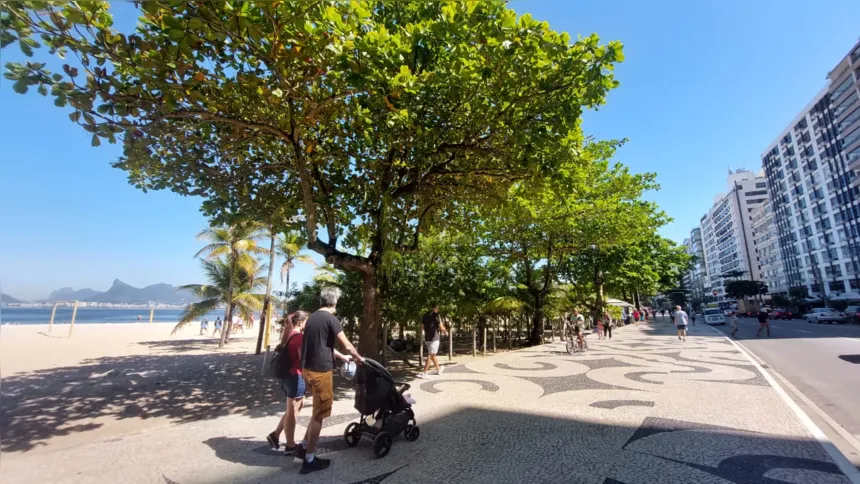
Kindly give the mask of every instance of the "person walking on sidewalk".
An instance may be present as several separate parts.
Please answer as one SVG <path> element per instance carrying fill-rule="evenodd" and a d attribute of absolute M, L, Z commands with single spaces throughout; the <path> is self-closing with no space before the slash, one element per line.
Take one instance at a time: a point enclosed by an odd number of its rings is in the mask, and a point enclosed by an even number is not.
<path fill-rule="evenodd" d="M 731 328 L 732 328 L 731 335 L 732 337 L 736 337 L 737 332 L 739 328 L 739 321 L 738 319 L 737 312 L 732 312 L 730 316 L 730 320 Z"/>
<path fill-rule="evenodd" d="M 312 314 L 306 322 L 301 351 L 302 375 L 306 385 L 310 389 L 313 396 L 313 406 L 312 415 L 306 431 L 305 438 L 298 446 L 293 455 L 295 459 L 302 461 L 300 473 L 305 474 L 326 469 L 330 466 L 330 460 L 316 457 L 317 445 L 324 418 L 330 417 L 333 403 L 333 372 L 335 356 L 348 361 L 350 359 L 336 350 L 336 342 L 340 342 L 348 354 L 360 364 L 364 361 L 344 333 L 340 321 L 333 315 L 341 292 L 337 287 L 324 287 L 320 293 L 321 308 Z"/>
<path fill-rule="evenodd" d="M 279 344 L 275 351 L 281 352 L 280 362 L 282 363 L 286 376 L 278 381 L 286 399 L 286 412 L 279 420 L 275 430 L 267 436 L 267 440 L 274 451 L 280 448 L 279 437 L 283 431 L 287 440 L 284 454 L 292 455 L 298 447 L 295 440 L 296 419 L 303 406 L 306 387 L 301 368 L 302 363 L 301 356 L 303 337 L 302 332 L 309 313 L 298 311 L 284 318 L 282 336 Z"/>
<path fill-rule="evenodd" d="M 690 316 L 692 323 L 692 325 L 696 326 L 696 320 L 697 316 L 696 312 L 691 310 Z"/>
<path fill-rule="evenodd" d="M 765 329 L 767 330 L 767 336 L 770 337 L 771 335 L 771 329 L 769 323 L 769 316 L 767 312 L 762 310 L 757 314 L 757 318 L 760 326 L 756 334 L 757 337 L 760 337 L 762 330 Z"/>
<path fill-rule="evenodd" d="M 422 326 L 424 334 L 424 343 L 428 354 L 426 359 L 423 373 L 418 375 L 419 378 L 426 379 L 431 361 L 436 366 L 436 375 L 441 375 L 443 371 L 442 367 L 438 364 L 437 355 L 440 344 L 440 335 L 447 335 L 447 331 L 440 317 L 438 304 L 434 304 L 431 311 L 427 311 L 422 318 Z"/>
<path fill-rule="evenodd" d="M 686 335 L 688 320 L 688 315 L 682 310 L 680 306 L 675 306 L 674 311 L 672 314 L 672 318 L 677 330 L 679 340 L 686 341 Z"/>
<path fill-rule="evenodd" d="M 603 318 L 604 337 L 610 339 L 611 339 L 612 335 L 612 330 L 613 322 L 611 317 L 609 313 L 605 311 Z"/>
<path fill-rule="evenodd" d="M 634 310 L 633 315 L 632 314 L 633 318 L 634 325 L 638 325 L 640 318 L 641 314 L 640 314 L 639 310 Z"/>

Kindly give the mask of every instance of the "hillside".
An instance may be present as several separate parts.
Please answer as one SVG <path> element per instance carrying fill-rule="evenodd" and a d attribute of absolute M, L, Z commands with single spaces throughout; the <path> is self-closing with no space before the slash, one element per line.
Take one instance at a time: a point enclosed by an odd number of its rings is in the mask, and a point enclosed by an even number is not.
<path fill-rule="evenodd" d="M 13 304 L 17 304 L 24 303 L 27 301 L 20 300 L 16 298 L 4 293 L 0 293 L 0 303 Z"/>
<path fill-rule="evenodd" d="M 139 304 L 158 303 L 174 305 L 185 304 L 199 300 L 194 295 L 186 291 L 180 291 L 172 285 L 161 283 L 139 288 L 129 285 L 116 278 L 109 289 L 103 292 L 87 288 L 78 290 L 68 287 L 62 288 L 52 292 L 48 298 L 48 302 L 77 300 L 88 302 L 123 304 Z"/>

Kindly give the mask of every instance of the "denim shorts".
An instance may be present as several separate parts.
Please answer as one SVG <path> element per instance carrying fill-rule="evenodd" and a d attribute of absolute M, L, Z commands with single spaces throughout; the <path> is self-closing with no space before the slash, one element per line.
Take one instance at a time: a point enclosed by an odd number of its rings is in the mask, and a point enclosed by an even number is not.
<path fill-rule="evenodd" d="M 306 386 L 302 375 L 293 374 L 280 380 L 280 386 L 286 398 L 303 398 L 306 391 Z"/>

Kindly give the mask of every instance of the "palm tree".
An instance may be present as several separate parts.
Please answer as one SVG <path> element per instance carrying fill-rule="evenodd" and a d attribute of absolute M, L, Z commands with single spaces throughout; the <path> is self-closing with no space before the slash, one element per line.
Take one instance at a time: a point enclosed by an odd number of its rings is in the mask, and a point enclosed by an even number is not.
<path fill-rule="evenodd" d="M 255 256 L 265 254 L 266 250 L 257 244 L 263 235 L 258 224 L 238 224 L 224 227 L 210 227 L 200 232 L 196 238 L 210 242 L 194 255 L 210 262 L 224 257 L 232 274 L 236 274 L 243 270 L 245 274 L 255 274 L 258 267 L 258 262 Z M 219 347 L 223 346 L 226 342 L 232 326 L 232 316 L 233 304 L 227 304 L 224 323 L 225 328 L 222 332 Z M 233 285 L 236 278 L 227 278 L 226 301 L 233 300 Z"/>
<path fill-rule="evenodd" d="M 290 282 L 290 272 L 295 266 L 295 262 L 302 262 L 316 267 L 316 263 L 309 255 L 301 253 L 306 242 L 302 234 L 296 231 L 290 231 L 279 236 L 275 250 L 278 255 L 285 258 L 280 270 L 281 280 L 282 284 L 286 279 L 285 292 L 285 297 L 289 300 Z"/>
<path fill-rule="evenodd" d="M 260 324 L 255 354 L 261 354 L 263 341 L 267 325 L 272 324 L 268 319 L 270 311 L 272 280 L 276 251 L 275 252 L 276 236 L 274 230 L 274 226 L 269 226 L 268 230 L 268 234 L 270 241 L 270 248 L 265 252 L 269 255 L 268 274 L 266 280 L 266 289 L 264 301 L 261 313 Z"/>
<path fill-rule="evenodd" d="M 229 314 L 236 310 L 241 318 L 250 321 L 254 311 L 262 306 L 263 295 L 254 293 L 265 283 L 265 278 L 258 276 L 262 268 L 257 263 L 250 267 L 243 265 L 234 271 L 231 263 L 225 258 L 219 258 L 214 260 L 205 260 L 201 262 L 209 284 L 192 284 L 183 286 L 179 289 L 188 290 L 203 299 L 199 302 L 190 304 L 183 312 L 172 332 L 175 333 L 184 326 L 212 311 L 220 304 L 227 304 Z M 222 335 L 228 330 L 224 329 Z"/>

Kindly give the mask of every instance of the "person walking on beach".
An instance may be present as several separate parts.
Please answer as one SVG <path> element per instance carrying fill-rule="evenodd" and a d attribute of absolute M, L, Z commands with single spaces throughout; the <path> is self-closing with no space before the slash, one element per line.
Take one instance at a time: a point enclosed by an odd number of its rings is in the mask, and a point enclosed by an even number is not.
<path fill-rule="evenodd" d="M 233 327 L 231 328 L 231 332 L 240 332 L 244 335 L 244 323 L 242 319 L 242 318 L 237 315 L 233 317 Z"/>
<path fill-rule="evenodd" d="M 688 315 L 682 310 L 680 306 L 675 306 L 674 311 L 672 314 L 672 318 L 677 330 L 679 340 L 686 341 L 686 335 L 688 320 Z"/>
<path fill-rule="evenodd" d="M 282 327 L 284 328 L 279 345 L 275 350 L 282 354 L 278 361 L 281 365 L 279 372 L 286 375 L 279 380 L 279 385 L 286 398 L 286 412 L 279 420 L 275 430 L 267 436 L 267 440 L 273 450 L 279 450 L 280 446 L 279 437 L 283 431 L 286 437 L 285 455 L 292 455 L 298 448 L 295 438 L 296 419 L 303 406 L 306 385 L 302 375 L 302 363 L 301 356 L 304 326 L 308 318 L 308 313 L 300 310 L 284 318 Z"/>
<path fill-rule="evenodd" d="M 208 321 L 205 317 L 201 320 L 200 327 L 200 331 L 199 335 L 203 335 L 208 332 Z"/>
<path fill-rule="evenodd" d="M 732 312 L 730 316 L 730 320 L 731 328 L 732 328 L 731 335 L 732 337 L 736 337 L 737 332 L 739 328 L 739 322 L 738 317 L 736 312 Z"/>
<path fill-rule="evenodd" d="M 423 379 L 428 378 L 427 373 L 429 369 L 431 361 L 436 366 L 436 375 L 441 375 L 443 371 L 437 360 L 437 355 L 440 343 L 440 335 L 447 335 L 447 330 L 441 320 L 438 304 L 434 304 L 431 311 L 424 314 L 422 318 L 422 327 L 424 334 L 424 343 L 428 354 L 425 362 L 424 371 L 417 376 Z"/>
<path fill-rule="evenodd" d="M 757 318 L 760 325 L 755 337 L 759 337 L 763 329 L 767 329 L 767 336 L 770 337 L 771 335 L 771 331 L 768 318 L 769 316 L 766 311 L 762 310 L 757 314 Z"/>
<path fill-rule="evenodd" d="M 137 322 L 140 323 L 142 319 L 142 315 L 140 314 L 138 314 L 137 318 Z"/>
<path fill-rule="evenodd" d="M 335 287 L 325 287 L 320 291 L 321 308 L 312 314 L 306 322 L 301 351 L 302 367 L 302 375 L 306 385 L 310 389 L 313 396 L 313 412 L 305 434 L 305 439 L 298 445 L 293 457 L 302 461 L 300 473 L 305 474 L 326 469 L 330 466 L 330 460 L 316 457 L 317 444 L 324 419 L 331 415 L 333 400 L 333 372 L 335 356 L 349 361 L 350 357 L 360 363 L 364 361 L 344 333 L 340 322 L 334 314 L 341 291 Z M 345 356 L 335 349 L 338 340 L 350 356 Z"/>
<path fill-rule="evenodd" d="M 216 334 L 220 335 L 222 331 L 222 322 L 220 317 L 217 317 L 215 322 L 214 323 L 213 338 Z"/>

